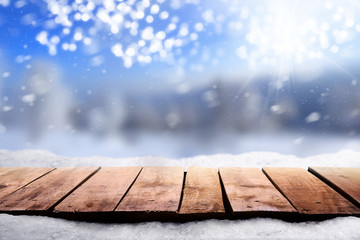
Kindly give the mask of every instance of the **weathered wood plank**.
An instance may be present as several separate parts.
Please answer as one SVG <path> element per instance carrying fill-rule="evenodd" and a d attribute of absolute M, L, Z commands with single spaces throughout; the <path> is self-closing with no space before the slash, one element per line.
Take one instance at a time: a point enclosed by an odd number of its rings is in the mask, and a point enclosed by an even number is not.
<path fill-rule="evenodd" d="M 224 214 L 225 212 L 220 181 L 217 169 L 213 168 L 193 167 L 189 167 L 187 171 L 181 206 L 179 212 L 181 214 L 220 214 Z"/>
<path fill-rule="evenodd" d="M 106 212 L 113 211 L 131 185 L 138 175 L 142 167 L 105 167 L 107 168 L 102 168 L 92 177 L 73 192 L 54 208 L 54 212 Z"/>
<path fill-rule="evenodd" d="M 40 177 L 55 169 L 53 168 L 47 168 L 25 167 L 0 167 L 0 199 L 10 194 Z"/>
<path fill-rule="evenodd" d="M 141 213 L 147 213 L 145 214 L 160 212 L 174 213 L 175 214 L 178 208 L 181 196 L 182 187 L 184 175 L 184 167 L 144 167 L 137 179 L 127 194 L 115 210 L 117 212 L 135 212 L 140 213 L 139 217 L 142 218 Z"/>
<path fill-rule="evenodd" d="M 260 169 L 256 168 L 223 167 L 219 169 L 220 176 L 223 183 L 224 189 L 234 214 L 241 214 L 246 215 L 246 213 L 251 213 L 253 215 L 257 213 L 261 214 L 272 213 L 276 212 L 287 213 L 297 212 L 284 196 L 277 190 Z"/>
<path fill-rule="evenodd" d="M 99 169 L 99 167 L 83 167 L 81 168 L 60 168 L 55 170 L 4 198 L 0 200 L 0 211 L 6 212 L 17 211 L 44 211 L 48 210 L 89 177 Z"/>
<path fill-rule="evenodd" d="M 360 207 L 360 168 L 330 167 L 309 167 L 309 171 L 311 172 L 324 181 L 340 193 L 357 206 Z"/>
<path fill-rule="evenodd" d="M 333 215 L 336 214 L 344 215 L 353 214 L 359 214 L 360 210 L 330 187 L 310 173 L 301 168 L 291 168 L 267 167 L 262 169 L 265 173 L 275 185 L 288 199 L 299 212 L 303 214 Z"/>

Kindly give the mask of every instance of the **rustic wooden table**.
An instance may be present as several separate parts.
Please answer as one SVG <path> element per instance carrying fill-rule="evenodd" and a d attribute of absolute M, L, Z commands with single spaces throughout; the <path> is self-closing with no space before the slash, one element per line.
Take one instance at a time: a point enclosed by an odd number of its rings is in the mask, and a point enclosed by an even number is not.
<path fill-rule="evenodd" d="M 233 167 L 215 168 L 191 167 L 185 172 L 183 167 L 89 167 L 55 168 L 0 167 L 0 213 L 42 215 L 89 221 L 116 222 L 149 221 L 153 220 L 166 221 L 187 221 L 214 218 L 229 219 L 256 217 L 272 217 L 291 221 L 318 220 L 341 216 L 360 216 L 360 168 L 309 167 L 308 171 L 301 168 L 291 168 L 267 167 L 262 169 Z"/>

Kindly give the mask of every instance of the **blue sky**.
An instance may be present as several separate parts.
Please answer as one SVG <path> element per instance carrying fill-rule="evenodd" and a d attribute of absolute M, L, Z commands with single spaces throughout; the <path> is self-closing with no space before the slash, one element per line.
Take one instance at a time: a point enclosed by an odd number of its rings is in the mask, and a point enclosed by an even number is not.
<path fill-rule="evenodd" d="M 251 76 L 268 72 L 285 79 L 291 73 L 295 71 L 312 72 L 324 66 L 335 66 L 347 71 L 348 63 L 358 58 L 358 44 L 360 32 L 360 25 L 358 19 L 359 6 L 353 1 L 300 1 L 271 1 L 271 3 L 259 1 L 160 1 L 81 1 L 26 1 L 18 0 L 14 1 L 2 0 L 0 4 L 0 46 L 2 66 L 0 70 L 6 77 L 8 72 L 15 83 L 31 66 L 31 62 L 37 59 L 53 62 L 61 71 L 64 81 L 72 85 L 95 85 L 111 82 L 122 84 L 131 84 L 151 81 L 155 83 L 187 81 L 185 79 L 210 79 L 217 77 Z"/>

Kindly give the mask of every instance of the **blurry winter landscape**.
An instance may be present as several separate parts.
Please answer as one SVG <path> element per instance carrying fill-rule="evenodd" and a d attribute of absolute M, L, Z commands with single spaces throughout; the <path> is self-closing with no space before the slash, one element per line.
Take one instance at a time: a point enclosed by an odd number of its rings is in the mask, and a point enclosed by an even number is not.
<path fill-rule="evenodd" d="M 30 149 L 44 149 L 65 156 L 85 156 L 102 155 L 114 157 L 146 156 L 150 155 L 177 158 L 206 154 L 227 153 L 237 154 L 249 151 L 272 151 L 303 156 L 348 149 L 359 150 L 360 109 L 359 54 L 360 25 L 358 21 L 359 7 L 357 1 L 337 1 L 297 2 L 275 1 L 265 5 L 258 1 L 176 1 L 90 1 L 81 0 L 43 1 L 1 0 L 0 5 L 0 26 L 2 36 L 0 42 L 0 148 L 13 150 Z"/>
<path fill-rule="evenodd" d="M 203 1 L 197 0 L 0 0 L 0 166 L 81 166 L 85 165 L 118 166 L 137 165 L 224 166 L 301 166 L 318 165 L 359 167 L 360 137 L 360 3 L 355 0 L 286 1 L 234 0 Z M 45 221 L 52 224 L 43 238 L 56 238 L 71 239 L 70 235 L 58 235 L 57 227 L 78 231 L 79 235 L 109 238 L 106 232 L 129 235 L 135 230 L 135 237 L 157 237 L 145 234 L 148 230 L 163 232 L 165 237 L 233 237 L 245 228 L 251 238 L 278 237 L 304 238 L 314 236 L 318 238 L 358 238 L 359 219 L 341 218 L 319 223 L 292 224 L 266 219 L 243 221 L 210 221 L 189 223 L 185 225 L 153 223 L 134 225 L 96 225 L 36 217 L 1 215 L 0 228 L 4 238 L 13 238 L 13 232 L 18 230 L 19 238 L 25 238 L 31 229 Z M 22 232 L 15 227 L 6 232 L 9 226 L 29 226 L 28 231 Z M 104 227 L 106 231 L 93 232 Z M 221 231 L 215 232 L 218 225 Z"/>

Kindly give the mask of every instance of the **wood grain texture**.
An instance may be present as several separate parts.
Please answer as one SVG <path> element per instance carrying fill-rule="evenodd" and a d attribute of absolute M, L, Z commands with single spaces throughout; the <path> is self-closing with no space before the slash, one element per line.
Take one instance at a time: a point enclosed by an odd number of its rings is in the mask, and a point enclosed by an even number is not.
<path fill-rule="evenodd" d="M 0 199 L 10 194 L 31 182 L 51 171 L 55 168 L 47 168 L 25 167 L 0 167 Z"/>
<path fill-rule="evenodd" d="M 213 168 L 193 167 L 189 167 L 187 171 L 183 195 L 182 203 L 179 212 L 181 214 L 192 214 L 225 213 L 224 203 L 223 202 L 221 186 L 219 177 L 217 169 Z"/>
<path fill-rule="evenodd" d="M 358 214 L 360 213 L 359 209 L 327 185 L 312 174 L 301 168 L 280 168 L 278 167 L 274 168 L 268 167 L 263 169 L 263 170 L 271 180 L 277 187 L 288 199 L 299 212 L 303 214 L 342 214 L 346 215 L 351 214 Z"/>
<path fill-rule="evenodd" d="M 117 207 L 115 211 L 120 212 L 171 212 L 175 213 L 178 208 L 181 196 L 182 187 L 184 175 L 184 167 L 144 167 L 133 185 L 127 194 Z"/>
<path fill-rule="evenodd" d="M 39 179 L 0 200 L 0 211 L 45 211 L 50 209 L 55 204 L 65 197 L 65 196 L 100 168 L 96 167 L 82 167 L 80 168 L 60 168 L 53 171 Z"/>
<path fill-rule="evenodd" d="M 357 206 L 360 207 L 360 168 L 330 167 L 309 167 L 309 171 L 311 172 L 324 181 L 352 202 Z"/>
<path fill-rule="evenodd" d="M 107 168 L 102 168 L 92 177 L 73 192 L 59 204 L 54 209 L 55 212 L 106 212 L 113 211 L 131 185 L 138 175 L 142 167 L 105 167 Z"/>
<path fill-rule="evenodd" d="M 225 167 L 218 170 L 224 186 L 224 189 L 228 198 L 232 209 L 234 213 L 249 212 L 297 212 L 284 196 L 277 190 L 260 169 L 254 168 Z"/>

